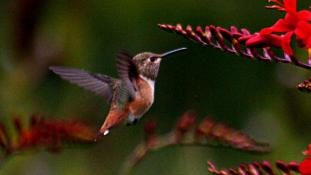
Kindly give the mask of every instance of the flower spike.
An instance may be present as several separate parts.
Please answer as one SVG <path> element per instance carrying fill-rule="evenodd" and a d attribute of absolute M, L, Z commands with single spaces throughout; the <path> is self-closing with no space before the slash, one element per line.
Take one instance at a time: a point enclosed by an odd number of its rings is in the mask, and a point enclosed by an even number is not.
<path fill-rule="evenodd" d="M 176 33 L 183 36 L 187 39 L 191 40 L 204 46 L 209 46 L 214 48 L 219 49 L 228 53 L 233 54 L 251 59 L 257 58 L 255 59 L 262 61 L 273 62 L 271 61 L 286 63 L 295 65 L 302 68 L 311 69 L 311 63 L 307 62 L 307 63 L 302 62 L 293 55 L 288 54 L 283 51 L 283 55 L 277 55 L 273 50 L 273 48 L 288 48 L 288 38 L 291 38 L 291 35 L 284 36 L 280 36 L 273 34 L 269 35 L 269 37 L 263 37 L 258 33 L 251 34 L 246 28 L 238 30 L 234 25 L 228 30 L 224 28 L 211 25 L 205 27 L 204 29 L 200 26 L 198 26 L 194 29 L 189 25 L 184 29 L 181 24 L 177 24 L 176 26 L 168 24 L 158 24 L 159 28 L 165 31 Z M 231 44 L 227 45 L 225 41 Z"/>
<path fill-rule="evenodd" d="M 69 121 L 50 119 L 44 119 L 35 115 L 30 118 L 29 124 L 25 126 L 20 117 L 14 117 L 12 121 L 14 128 L 15 126 L 16 136 L 14 137 L 8 134 L 8 130 L 0 121 L 0 148 L 4 154 L 0 158 L 0 164 L 9 157 L 21 152 L 24 152 L 28 150 L 39 150 L 44 149 L 50 152 L 58 152 L 68 143 L 87 144 L 94 143 L 95 133 L 96 133 L 92 127 L 80 121 Z"/>
<path fill-rule="evenodd" d="M 307 10 L 297 10 L 297 0 L 268 0 L 269 3 L 275 3 L 266 7 L 270 9 L 274 9 L 286 12 L 285 18 L 280 19 L 272 26 L 264 28 L 260 31 L 252 34 L 246 29 L 239 30 L 234 26 L 229 30 L 211 25 L 205 27 L 205 30 L 199 25 L 194 31 L 189 24 L 184 30 L 180 23 L 175 26 L 168 24 L 158 24 L 159 27 L 164 30 L 174 32 L 183 36 L 186 38 L 205 46 L 211 46 L 226 52 L 250 58 L 255 58 L 262 61 L 271 61 L 273 60 L 277 62 L 290 63 L 303 68 L 311 69 L 311 11 Z M 304 48 L 309 54 L 309 58 L 306 64 L 296 58 L 291 45 L 294 39 L 298 42 L 298 47 Z M 283 56 L 276 56 L 275 52 L 271 50 L 274 48 L 283 49 Z M 230 44 L 226 45 L 227 40 Z"/>
<path fill-rule="evenodd" d="M 227 169 L 217 169 L 214 163 L 210 162 L 208 162 L 208 171 L 213 174 L 216 175 L 282 175 L 284 174 L 289 175 L 292 173 L 297 173 L 298 171 L 299 163 L 295 162 L 286 163 L 282 161 L 277 161 L 274 167 L 270 162 L 266 161 L 262 161 L 264 162 L 255 162 L 248 164 L 241 164 L 239 167 Z M 275 171 L 276 168 L 279 171 Z"/>
<path fill-rule="evenodd" d="M 208 146 L 212 147 L 217 146 L 228 146 L 232 148 L 237 149 L 244 151 L 254 152 L 259 153 L 265 153 L 270 151 L 270 147 L 268 144 L 262 143 L 256 141 L 246 134 L 239 131 L 231 128 L 221 123 L 217 123 L 208 118 L 203 119 L 200 123 L 196 123 L 196 117 L 195 113 L 191 112 L 187 112 L 181 116 L 176 125 L 168 134 L 163 135 L 159 135 L 155 133 L 156 127 L 156 123 L 152 122 L 148 122 L 145 126 L 145 132 L 146 136 L 144 141 L 138 145 L 136 147 L 132 153 L 124 163 L 120 174 L 128 174 L 149 152 L 158 150 L 162 148 L 173 146 Z"/>

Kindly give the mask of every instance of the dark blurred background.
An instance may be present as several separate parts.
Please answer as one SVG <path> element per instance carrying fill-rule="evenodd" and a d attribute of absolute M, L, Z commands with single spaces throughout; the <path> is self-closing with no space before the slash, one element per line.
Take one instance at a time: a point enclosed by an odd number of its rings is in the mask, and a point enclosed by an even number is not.
<path fill-rule="evenodd" d="M 190 49 L 186 52 L 175 55 L 163 61 L 156 86 L 154 105 L 138 125 L 130 127 L 121 126 L 115 129 L 98 144 L 91 147 L 67 149 L 60 154 L 50 154 L 45 152 L 17 155 L 1 167 L 0 174 L 7 175 L 89 175 L 100 175 L 117 174 L 122 163 L 134 148 L 143 138 L 143 123 L 150 119 L 156 120 L 159 125 L 159 133 L 165 133 L 171 129 L 180 115 L 188 109 L 195 109 L 201 118 L 208 115 L 235 128 L 243 130 L 259 140 L 271 143 L 273 147 L 273 152 L 265 155 L 253 154 L 223 148 L 195 147 L 167 148 L 151 154 L 135 169 L 133 174 L 142 175 L 200 175 L 207 174 L 206 160 L 213 160 L 222 167 L 236 166 L 240 163 L 266 159 L 273 161 L 279 159 L 300 161 L 303 157 L 301 153 L 310 141 L 311 118 L 310 95 L 302 93 L 295 89 L 296 84 L 311 76 L 309 71 L 290 65 L 253 61 L 213 49 L 204 47 L 186 40 L 179 36 L 162 31 L 157 27 L 158 23 L 202 25 L 211 24 L 227 27 L 234 25 L 238 27 L 245 27 L 253 32 L 272 25 L 283 13 L 265 9 L 266 0 L 182 0 L 178 1 L 170 0 L 165 1 L 151 0 L 116 0 L 112 1 L 92 0 L 87 1 L 83 0 L 0 0 L 0 121 L 7 123 L 14 114 L 22 115 L 25 120 L 33 113 L 41 114 L 48 118 L 79 119 L 100 127 L 108 110 L 108 106 L 103 99 L 70 84 L 48 71 L 48 65 L 65 65 L 116 76 L 115 57 L 118 50 L 125 49 L 133 53 L 144 51 L 161 52 L 184 46 Z M 307 7 L 307 1 L 299 1 L 299 7 Z"/>

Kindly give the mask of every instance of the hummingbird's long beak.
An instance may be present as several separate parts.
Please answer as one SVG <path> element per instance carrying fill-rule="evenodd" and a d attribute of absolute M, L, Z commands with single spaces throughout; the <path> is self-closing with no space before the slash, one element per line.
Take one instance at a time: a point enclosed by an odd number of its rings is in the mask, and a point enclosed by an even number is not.
<path fill-rule="evenodd" d="M 162 59 L 163 58 L 166 57 L 172 54 L 182 51 L 188 49 L 184 47 L 182 48 L 180 48 L 169 51 L 164 53 L 160 55 Z"/>

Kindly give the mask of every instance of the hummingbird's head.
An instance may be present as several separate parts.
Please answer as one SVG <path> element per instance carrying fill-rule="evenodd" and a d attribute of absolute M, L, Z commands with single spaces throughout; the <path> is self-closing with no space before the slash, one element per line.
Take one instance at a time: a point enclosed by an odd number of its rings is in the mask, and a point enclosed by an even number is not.
<path fill-rule="evenodd" d="M 178 48 L 180 49 L 176 49 L 166 52 L 162 54 L 157 54 L 149 52 L 146 52 L 140 53 L 133 57 L 133 61 L 137 68 L 139 74 L 143 75 L 143 76 L 152 80 L 155 80 L 158 74 L 160 66 L 160 64 L 163 58 L 165 58 L 170 55 L 174 53 L 176 53 L 180 51 L 186 50 L 188 48 Z"/>

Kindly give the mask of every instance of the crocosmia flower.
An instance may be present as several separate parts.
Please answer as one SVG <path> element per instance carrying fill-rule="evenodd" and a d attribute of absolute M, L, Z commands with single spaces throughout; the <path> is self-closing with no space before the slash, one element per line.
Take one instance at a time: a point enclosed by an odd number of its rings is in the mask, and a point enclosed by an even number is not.
<path fill-rule="evenodd" d="M 270 46 L 277 46 L 282 48 L 287 55 L 293 55 L 293 51 L 290 45 L 292 40 L 292 36 L 295 34 L 297 40 L 301 46 L 308 49 L 311 48 L 311 24 L 309 23 L 311 20 L 311 13 L 309 10 L 305 10 L 297 11 L 297 0 L 283 0 L 283 3 L 279 0 L 269 0 L 269 2 L 273 2 L 277 4 L 275 5 L 267 6 L 267 8 L 281 10 L 279 11 L 284 11 L 287 13 L 283 19 L 279 19 L 273 26 L 265 28 L 260 31 L 260 36 L 264 42 L 269 41 L 274 44 Z M 273 37 L 277 39 L 276 41 L 271 41 L 271 35 L 276 34 L 280 36 L 279 38 Z M 247 42 L 247 45 L 251 46 L 256 44 L 253 39 Z M 276 42 L 279 45 L 275 45 Z M 258 40 L 258 35 L 257 38 Z M 270 43 L 265 43 L 268 44 Z"/>
<path fill-rule="evenodd" d="M 304 151 L 304 154 L 307 156 L 306 159 L 301 162 L 299 166 L 299 171 L 301 174 L 302 175 L 311 175 L 311 143 L 308 147 L 308 150 Z"/>

